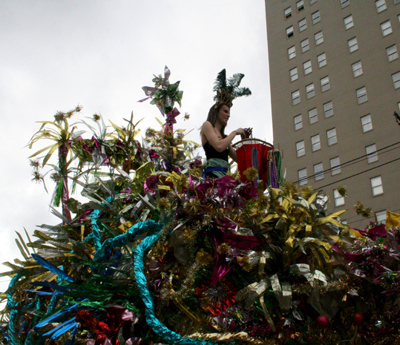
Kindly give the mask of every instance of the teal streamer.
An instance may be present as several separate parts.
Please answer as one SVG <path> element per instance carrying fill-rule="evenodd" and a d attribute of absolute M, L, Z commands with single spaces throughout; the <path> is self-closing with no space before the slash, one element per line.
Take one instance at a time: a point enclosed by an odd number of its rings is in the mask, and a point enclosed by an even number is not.
<path fill-rule="evenodd" d="M 216 343 L 195 340 L 190 338 L 184 337 L 169 329 L 157 319 L 155 315 L 154 304 L 147 286 L 147 280 L 144 274 L 144 264 L 143 257 L 146 250 L 148 249 L 158 240 L 159 232 L 158 233 L 148 236 L 137 246 L 134 252 L 134 271 L 136 282 L 140 292 L 143 302 L 145 305 L 145 315 L 147 324 L 152 328 L 154 332 L 163 338 L 163 340 L 170 344 L 185 345 L 210 345 Z"/>
<path fill-rule="evenodd" d="M 31 328 L 32 330 L 32 325 L 35 324 L 39 316 L 35 315 L 32 320 L 32 324 L 31 325 L 27 331 L 27 336 L 25 340 L 24 345 L 31 345 L 32 343 L 32 335 Z M 42 309 L 43 302 L 43 298 L 42 298 L 39 296 L 36 303 L 36 310 L 40 311 L 41 307 Z"/>
<path fill-rule="evenodd" d="M 89 235 L 84 238 L 81 242 L 82 243 L 86 243 L 90 241 L 90 239 L 94 238 L 93 237 L 93 233 L 90 233 Z M 73 252 L 72 250 L 71 252 Z"/>
<path fill-rule="evenodd" d="M 18 315 L 18 310 L 16 309 L 19 305 L 19 303 L 14 301 L 13 297 L 13 293 L 11 289 L 18 280 L 22 277 L 22 273 L 17 273 L 12 279 L 8 287 L 9 292 L 7 294 L 7 309 L 9 309 L 10 310 L 8 326 L 9 330 L 8 335 L 10 339 L 12 345 L 20 345 L 20 344 L 17 339 L 16 335 L 15 326 L 14 326 L 16 319 Z"/>
<path fill-rule="evenodd" d="M 94 256 L 93 262 L 96 262 L 100 260 L 104 260 L 107 252 L 109 249 L 113 249 L 118 247 L 122 247 L 130 242 L 138 235 L 148 232 L 152 233 L 157 232 L 161 230 L 161 225 L 153 220 L 142 222 L 137 223 L 128 229 L 126 233 L 117 236 L 113 238 L 109 238 L 103 242 L 101 246 L 96 252 Z"/>
<path fill-rule="evenodd" d="M 97 223 L 97 219 L 99 216 L 101 212 L 100 210 L 94 210 L 90 215 L 92 227 L 92 232 L 89 236 L 85 238 L 83 242 L 87 242 L 87 239 L 90 235 L 90 238 L 93 238 L 94 243 L 96 251 L 101 248 L 101 238 L 100 229 Z M 114 199 L 113 197 L 108 197 L 106 200 L 107 203 L 111 203 Z M 101 203 L 101 206 L 107 206 L 107 204 L 105 203 Z"/>
<path fill-rule="evenodd" d="M 101 240 L 100 229 L 98 225 L 97 224 L 97 219 L 99 216 L 101 212 L 100 210 L 94 210 L 91 214 L 90 216 L 92 225 L 92 233 L 91 233 L 94 243 L 96 251 L 100 248 L 101 248 Z"/>

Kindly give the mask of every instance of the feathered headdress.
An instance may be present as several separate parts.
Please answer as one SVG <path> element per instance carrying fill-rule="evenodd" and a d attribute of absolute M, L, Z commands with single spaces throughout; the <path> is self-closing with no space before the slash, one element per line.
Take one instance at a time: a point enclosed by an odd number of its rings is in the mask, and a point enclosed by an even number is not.
<path fill-rule="evenodd" d="M 243 96 L 247 96 L 251 95 L 250 89 L 245 87 L 239 87 L 241 81 L 244 76 L 244 74 L 239 73 L 235 74 L 227 80 L 226 77 L 226 70 L 224 69 L 220 72 L 219 72 L 214 85 L 213 91 L 218 92 L 214 98 L 216 105 L 225 104 L 230 107 L 232 106 L 232 102 L 235 98 Z"/>

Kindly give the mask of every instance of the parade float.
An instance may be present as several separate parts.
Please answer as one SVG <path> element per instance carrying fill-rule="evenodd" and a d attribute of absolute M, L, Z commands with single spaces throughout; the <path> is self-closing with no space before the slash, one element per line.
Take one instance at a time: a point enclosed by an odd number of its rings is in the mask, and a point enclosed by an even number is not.
<path fill-rule="evenodd" d="M 51 167 L 49 174 L 56 184 L 52 199 L 52 212 L 60 219 L 58 224 L 40 226 L 30 235 L 17 233 L 16 241 L 23 257 L 4 263 L 10 270 L 0 275 L 12 277 L 9 287 L 1 296 L 7 304 L 1 315 L 0 343 L 17 345 L 38 344 L 200 344 L 395 344 L 399 336 L 400 312 L 399 283 L 400 237 L 396 215 L 389 213 L 386 225 L 372 223 L 364 230 L 351 229 L 340 221 L 341 212 L 326 214 L 327 198 L 323 192 L 285 182 L 281 172 L 281 156 L 270 144 L 250 138 L 237 143 L 238 171 L 217 179 L 203 179 L 202 160 L 194 155 L 198 144 L 185 140 L 185 131 L 176 128 L 177 119 L 184 117 L 175 106 L 181 104 L 182 94 L 177 83 L 169 83 L 170 72 L 166 67 L 164 76 L 154 76 L 154 87 L 144 87 L 147 98 L 161 111 L 164 121 L 160 121 L 158 129 L 149 128 L 139 143 L 139 121 L 135 122 L 132 115 L 122 126 L 112 123 L 110 128 L 95 114 L 92 121 L 78 120 L 80 106 L 68 112 L 58 112 L 52 121 L 44 121 L 29 143 L 29 148 L 43 142 L 49 145 L 32 154 L 31 162 L 36 180 L 43 181 L 46 167 Z M 84 202 L 71 197 L 69 190 L 79 186 Z M 57 164 L 49 164 L 56 157 Z"/>

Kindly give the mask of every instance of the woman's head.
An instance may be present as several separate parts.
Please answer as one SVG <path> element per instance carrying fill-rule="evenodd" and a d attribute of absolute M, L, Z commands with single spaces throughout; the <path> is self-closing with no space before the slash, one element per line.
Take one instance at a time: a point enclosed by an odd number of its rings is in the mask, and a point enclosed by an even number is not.
<path fill-rule="evenodd" d="M 230 107 L 225 104 L 221 103 L 219 104 L 215 104 L 210 108 L 207 119 L 214 127 L 218 121 L 218 120 L 223 121 L 224 121 L 222 126 L 221 129 L 221 134 L 225 136 L 224 130 L 226 126 L 227 119 L 229 118 L 230 111 Z"/>

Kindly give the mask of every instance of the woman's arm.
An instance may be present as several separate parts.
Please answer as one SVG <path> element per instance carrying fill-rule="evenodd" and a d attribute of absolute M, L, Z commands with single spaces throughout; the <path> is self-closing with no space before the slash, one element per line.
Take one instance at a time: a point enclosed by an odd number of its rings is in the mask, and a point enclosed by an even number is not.
<path fill-rule="evenodd" d="M 205 121 L 202 127 L 201 134 L 204 135 L 204 136 L 211 146 L 213 146 L 218 152 L 222 152 L 227 149 L 230 145 L 231 141 L 233 140 L 235 136 L 244 133 L 244 129 L 240 128 L 235 131 L 231 132 L 228 136 L 222 139 L 218 137 L 212 125 L 209 121 Z"/>

